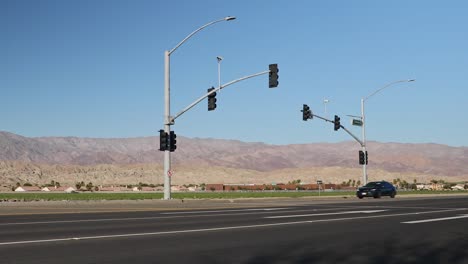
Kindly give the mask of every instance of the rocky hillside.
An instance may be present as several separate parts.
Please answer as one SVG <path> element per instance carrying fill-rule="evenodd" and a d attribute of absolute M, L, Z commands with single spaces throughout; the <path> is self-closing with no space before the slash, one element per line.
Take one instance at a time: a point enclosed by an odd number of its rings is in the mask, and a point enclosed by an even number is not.
<path fill-rule="evenodd" d="M 358 163 L 358 155 L 359 145 L 354 142 L 300 144 L 290 145 L 270 145 L 262 143 L 249 143 L 231 140 L 188 138 L 178 136 L 177 150 L 172 154 L 173 166 L 177 175 L 173 182 L 186 183 L 217 182 L 244 182 L 267 183 L 285 181 L 309 177 L 312 182 L 314 177 L 330 179 L 326 182 L 339 182 L 349 179 L 361 179 L 361 167 Z M 162 182 L 162 154 L 159 150 L 159 137 L 151 137 L 115 139 L 60 137 L 29 138 L 6 132 L 0 132 L 0 181 L 5 184 L 15 182 L 48 182 L 52 180 L 72 183 L 80 180 L 107 183 Z M 369 142 L 369 175 L 380 179 L 392 177 L 422 179 L 437 179 L 468 180 L 468 148 L 431 144 L 408 144 Z"/>

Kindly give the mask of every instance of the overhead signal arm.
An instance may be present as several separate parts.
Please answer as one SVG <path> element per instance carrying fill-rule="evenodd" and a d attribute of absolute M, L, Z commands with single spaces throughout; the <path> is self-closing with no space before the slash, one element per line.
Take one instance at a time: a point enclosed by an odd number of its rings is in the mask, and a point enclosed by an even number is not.
<path fill-rule="evenodd" d="M 316 115 L 317 114 L 310 113 L 311 117 L 315 117 L 319 119 L 323 120 L 327 122 L 333 123 L 335 125 L 339 125 L 339 128 L 341 128 L 357 141 L 361 146 L 362 148 L 364 145 L 363 141 L 362 141 L 351 132 L 345 127 L 339 123 L 334 122 L 336 121 L 332 120 L 330 120 L 326 118 Z M 338 117 L 338 121 L 339 122 L 339 118 Z M 304 106 L 306 106 L 305 104 Z M 301 111 L 303 111 L 302 109 Z M 336 130 L 338 130 L 337 128 Z"/>
<path fill-rule="evenodd" d="M 181 111 L 174 116 L 170 118 L 171 122 L 171 125 L 173 125 L 176 119 L 196 105 L 202 101 L 209 96 L 217 92 L 226 87 L 241 81 L 252 78 L 258 76 L 271 73 L 269 69 L 268 71 L 264 71 L 254 74 L 243 77 L 240 78 L 229 82 L 218 87 L 213 89 L 208 89 L 211 90 L 206 93 L 206 94 L 202 96 L 186 107 Z"/>

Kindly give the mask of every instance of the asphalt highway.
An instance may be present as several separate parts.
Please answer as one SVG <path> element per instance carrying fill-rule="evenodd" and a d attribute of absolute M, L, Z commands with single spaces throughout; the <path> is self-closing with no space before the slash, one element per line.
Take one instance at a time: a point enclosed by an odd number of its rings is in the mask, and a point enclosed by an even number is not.
<path fill-rule="evenodd" d="M 409 199 L 395 199 L 391 198 L 337 201 L 296 200 L 243 203 L 237 206 L 219 206 L 196 208 L 167 208 L 159 210 L 125 210 L 110 212 L 66 213 L 0 214 L 0 263 L 215 263 L 452 263 L 468 263 L 468 196 L 456 197 L 440 197 Z"/>

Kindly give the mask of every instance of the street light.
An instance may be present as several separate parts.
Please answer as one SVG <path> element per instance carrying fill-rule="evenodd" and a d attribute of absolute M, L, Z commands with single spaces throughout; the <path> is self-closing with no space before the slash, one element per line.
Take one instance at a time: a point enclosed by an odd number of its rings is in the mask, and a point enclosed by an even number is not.
<path fill-rule="evenodd" d="M 364 108 L 364 104 L 366 100 L 385 89 L 395 84 L 405 82 L 412 82 L 416 80 L 412 79 L 407 79 L 405 80 L 401 80 L 392 82 L 375 91 L 366 97 L 362 98 L 361 101 L 361 113 L 362 127 L 361 125 L 362 131 L 362 149 L 363 153 L 367 156 L 366 145 L 366 131 L 365 127 L 366 125 Z M 364 162 L 363 167 L 363 179 L 364 185 L 367 184 L 368 179 L 367 174 L 367 162 Z"/>
<path fill-rule="evenodd" d="M 218 68 L 218 87 L 221 87 L 221 62 L 223 59 L 223 57 L 219 56 L 217 56 Z"/>
<path fill-rule="evenodd" d="M 224 21 L 230 21 L 236 18 L 228 15 L 227 17 L 210 22 L 200 27 L 191 33 L 180 42 L 172 49 L 168 51 L 165 51 L 165 74 L 164 97 L 165 108 L 164 115 L 164 130 L 169 136 L 170 132 L 170 127 L 173 123 L 171 119 L 170 112 L 170 55 L 176 50 L 191 37 L 198 32 L 207 27 L 213 24 Z M 171 167 L 170 150 L 165 150 L 164 153 L 164 199 L 167 200 L 171 199 L 171 181 L 170 177 L 171 171 Z"/>
<path fill-rule="evenodd" d="M 324 99 L 323 101 L 325 109 L 325 110 L 324 114 L 326 118 L 328 118 L 327 109 L 327 104 L 331 101 L 328 99 Z"/>

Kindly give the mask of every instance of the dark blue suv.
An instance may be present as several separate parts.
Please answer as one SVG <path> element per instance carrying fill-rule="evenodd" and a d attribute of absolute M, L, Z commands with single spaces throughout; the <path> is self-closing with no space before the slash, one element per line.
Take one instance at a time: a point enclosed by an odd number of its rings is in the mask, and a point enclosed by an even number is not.
<path fill-rule="evenodd" d="M 356 193 L 356 195 L 360 200 L 364 197 L 370 197 L 379 198 L 382 196 L 389 196 L 392 198 L 394 198 L 396 194 L 396 189 L 393 185 L 388 182 L 384 181 L 378 181 L 374 182 L 370 182 L 365 185 L 366 186 L 359 187 Z"/>

